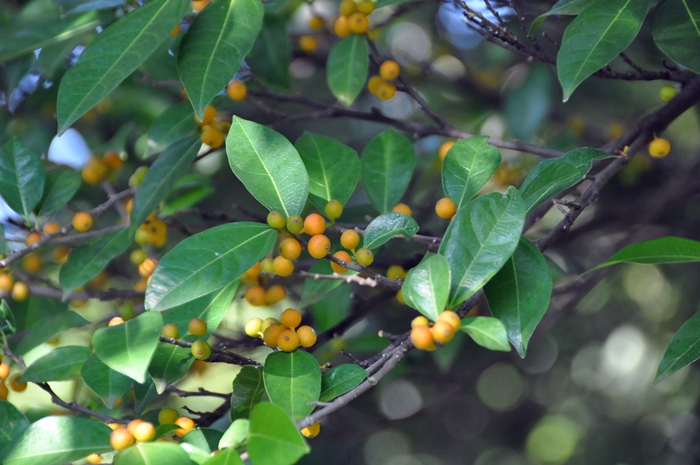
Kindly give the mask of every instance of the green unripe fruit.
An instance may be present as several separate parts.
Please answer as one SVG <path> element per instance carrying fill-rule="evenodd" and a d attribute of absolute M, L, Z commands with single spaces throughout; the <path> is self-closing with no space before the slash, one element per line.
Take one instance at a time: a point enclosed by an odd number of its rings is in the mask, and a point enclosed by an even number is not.
<path fill-rule="evenodd" d="M 264 333 L 266 329 L 273 325 L 278 325 L 282 324 L 276 319 L 271 317 L 264 320 L 263 320 L 261 324 L 260 331 Z"/>
<path fill-rule="evenodd" d="M 370 266 L 374 260 L 374 256 L 372 251 L 367 248 L 360 248 L 356 253 L 355 257 L 357 262 L 361 265 L 365 267 Z"/>
<path fill-rule="evenodd" d="M 300 215 L 293 215 L 288 218 L 286 223 L 287 229 L 290 233 L 295 234 L 300 234 L 303 229 L 304 225 L 304 221 Z"/>
<path fill-rule="evenodd" d="M 669 101 L 675 96 L 677 92 L 675 88 L 673 86 L 667 85 L 668 86 L 664 86 L 660 89 L 660 93 L 659 95 L 662 101 Z"/>
<path fill-rule="evenodd" d="M 283 214 L 277 211 L 271 211 L 267 217 L 267 222 L 269 226 L 273 228 L 278 230 L 283 229 L 286 225 L 286 220 Z"/>
<path fill-rule="evenodd" d="M 144 178 L 148 170 L 148 167 L 142 166 L 137 168 L 133 174 L 130 177 L 128 182 L 130 187 L 134 187 L 140 185 Z"/>
<path fill-rule="evenodd" d="M 174 324 L 170 323 L 166 324 L 162 327 L 161 335 L 168 338 L 177 339 L 179 336 L 179 331 L 178 327 Z"/>
<path fill-rule="evenodd" d="M 326 204 L 325 209 L 326 216 L 332 220 L 339 218 L 342 214 L 343 210 L 343 204 L 338 200 L 333 199 Z"/>
<path fill-rule="evenodd" d="M 148 230 L 144 230 L 139 228 L 136 232 L 134 237 L 134 241 L 138 244 L 140 245 L 144 245 L 148 242 L 149 236 Z"/>
<path fill-rule="evenodd" d="M 132 251 L 130 255 L 130 261 L 133 265 L 138 266 L 145 261 L 147 257 L 146 253 L 142 250 L 141 249 L 137 249 L 137 250 Z"/>
<path fill-rule="evenodd" d="M 121 307 L 120 306 L 119 313 L 122 319 L 126 321 L 131 319 L 135 317 L 135 310 L 133 305 L 128 303 L 124 303 Z"/>
<path fill-rule="evenodd" d="M 202 340 L 198 340 L 193 343 L 191 348 L 191 352 L 194 357 L 199 360 L 204 360 L 208 358 L 211 354 L 211 347 L 207 342 Z"/>
<path fill-rule="evenodd" d="M 192 334 L 196 336 L 200 337 L 204 336 L 207 332 L 207 323 L 203 319 L 199 318 L 194 318 L 189 321 L 188 327 L 188 331 Z"/>

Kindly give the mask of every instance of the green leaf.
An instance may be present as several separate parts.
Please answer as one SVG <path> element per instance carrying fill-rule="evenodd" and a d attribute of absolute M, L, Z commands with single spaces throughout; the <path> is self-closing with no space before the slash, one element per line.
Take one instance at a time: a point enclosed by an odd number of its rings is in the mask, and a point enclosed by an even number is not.
<path fill-rule="evenodd" d="M 112 259 L 123 253 L 132 244 L 134 233 L 131 228 L 125 227 L 116 231 L 111 232 L 103 236 L 96 237 L 85 244 L 71 251 L 66 262 L 62 266 L 59 272 L 59 280 L 63 293 L 64 299 L 76 289 L 92 279 L 100 273 Z"/>
<path fill-rule="evenodd" d="M 261 367 L 243 366 L 233 381 L 233 391 L 231 399 L 231 419 L 244 419 L 248 418 L 253 408 L 260 400 L 265 390 L 262 369 Z"/>
<path fill-rule="evenodd" d="M 593 270 L 620 263 L 655 264 L 690 263 L 700 261 L 700 242 L 672 236 L 668 236 L 657 239 L 642 242 L 630 245 L 623 248 L 607 260 L 593 269 Z"/>
<path fill-rule="evenodd" d="M 266 84 L 275 88 L 287 89 L 290 85 L 289 67 L 291 59 L 291 47 L 286 27 L 286 19 L 270 15 L 266 15 L 259 33 L 246 60 L 253 74 Z"/>
<path fill-rule="evenodd" d="M 41 419 L 34 423 L 20 436 L 14 439 L 0 451 L 0 462 L 4 465 L 60 465 L 80 459 L 92 453 L 99 453 L 111 450 L 109 439 L 111 429 L 103 423 L 84 418 L 65 416 L 50 416 Z"/>
<path fill-rule="evenodd" d="M 460 330 L 468 334 L 477 344 L 490 350 L 508 352 L 511 350 L 509 345 L 507 331 L 504 325 L 499 319 L 490 317 L 475 317 L 471 318 L 466 318 L 462 319 Z"/>
<path fill-rule="evenodd" d="M 148 405 L 158 394 L 155 384 L 149 375 L 144 383 L 134 383 L 134 416 L 140 416 Z M 160 425 L 158 429 L 160 432 Z"/>
<path fill-rule="evenodd" d="M 555 101 L 554 89 L 555 85 L 550 64 L 534 63 L 529 68 L 527 76 L 519 87 L 509 92 L 506 98 L 506 115 L 507 125 L 510 130 L 518 139 L 526 141 L 531 140 L 547 120 Z"/>
<path fill-rule="evenodd" d="M 327 79 L 330 90 L 343 105 L 350 106 L 354 101 L 361 91 L 367 78 L 369 63 L 367 44 L 363 35 L 352 34 L 351 36 L 341 39 L 332 46 L 327 61 Z"/>
<path fill-rule="evenodd" d="M 193 465 L 187 453 L 181 446 L 175 444 L 163 442 L 139 442 L 133 446 L 125 449 L 118 452 L 114 458 L 114 465 Z"/>
<path fill-rule="evenodd" d="M 373 219 L 368 225 L 364 233 L 363 246 L 370 249 L 375 249 L 387 242 L 395 236 L 400 235 L 407 237 L 411 237 L 417 233 L 419 229 L 417 222 L 411 217 L 402 213 L 390 212 L 379 216 Z"/>
<path fill-rule="evenodd" d="M 295 463 L 304 455 L 311 451 L 301 434 L 282 408 L 268 403 L 261 403 L 255 407 L 250 416 L 250 429 L 247 448 L 251 461 L 257 465 L 291 465 Z"/>
<path fill-rule="evenodd" d="M 446 307 L 450 291 L 451 274 L 448 260 L 443 256 L 427 252 L 420 264 L 409 271 L 402 287 L 402 294 L 407 305 L 417 310 L 431 321 L 437 321 L 438 316 Z"/>
<path fill-rule="evenodd" d="M 150 363 L 148 370 L 155 384 L 156 392 L 161 395 L 168 386 L 182 378 L 186 373 L 192 364 L 194 360 L 190 349 L 167 343 L 158 343 Z M 180 338 L 186 342 L 194 342 L 198 338 L 190 335 Z"/>
<path fill-rule="evenodd" d="M 180 43 L 177 61 L 178 73 L 197 116 L 202 120 L 205 108 L 211 101 L 229 82 L 232 76 L 238 71 L 245 56 L 250 51 L 262 25 L 263 15 L 263 4 L 257 0 L 214 0 L 196 16 L 192 24 Z"/>
<path fill-rule="evenodd" d="M 29 422 L 22 412 L 17 409 L 14 405 L 4 400 L 0 400 L 0 451 L 7 444 L 23 434 L 29 426 Z"/>
<path fill-rule="evenodd" d="M 345 282 L 340 280 L 308 278 L 304 280 L 304 285 L 301 296 L 300 307 L 303 308 L 316 302 L 324 298 L 329 293 Z M 309 271 L 310 273 L 321 274 L 333 274 L 334 272 L 328 260 L 317 260 L 312 266 Z M 356 274 L 354 270 L 349 270 L 346 275 Z"/>
<path fill-rule="evenodd" d="M 209 186 L 199 186 L 184 193 L 171 201 L 166 205 L 160 209 L 160 214 L 162 217 L 166 217 L 180 211 L 190 209 L 201 201 L 215 192 L 215 189 Z"/>
<path fill-rule="evenodd" d="M 206 341 L 220 324 L 233 299 L 235 293 L 238 288 L 240 281 L 236 280 L 221 289 L 199 298 L 170 309 L 163 313 L 163 323 L 166 324 L 170 323 L 175 324 L 178 328 L 180 335 L 185 335 L 188 331 L 188 323 L 194 318 L 201 318 L 207 323 L 207 331 L 203 337 Z"/>
<path fill-rule="evenodd" d="M 155 161 L 149 168 L 134 197 L 131 215 L 131 227 L 134 232 L 144 222 L 171 190 L 178 179 L 188 171 L 201 146 L 201 140 L 197 135 L 189 138 L 179 140 L 170 145 Z"/>
<path fill-rule="evenodd" d="M 100 328 L 93 334 L 92 343 L 97 357 L 112 369 L 129 377 L 139 383 L 144 383 L 147 379 L 146 372 L 157 346 L 163 324 L 161 314 L 157 312 L 145 312 L 119 325 Z"/>
<path fill-rule="evenodd" d="M 499 167 L 501 163 L 501 154 L 497 148 L 487 143 L 488 136 L 476 136 L 470 138 L 457 141 L 452 147 L 443 161 L 442 170 L 442 184 L 445 195 L 454 201 L 458 210 L 473 197 L 478 193 Z"/>
<path fill-rule="evenodd" d="M 525 217 L 525 207 L 517 189 L 510 187 L 506 194 L 492 193 L 476 198 L 464 206 L 455 216 L 449 226 L 439 249 L 439 253 L 447 258 L 450 266 L 451 276 L 450 296 L 447 307 L 455 308 L 480 289 L 501 268 L 517 247 Z"/>
<path fill-rule="evenodd" d="M 688 365 L 700 359 L 700 313 L 697 313 L 685 322 L 674 336 L 671 342 L 667 348 L 658 367 L 654 382 L 657 383 Z"/>
<path fill-rule="evenodd" d="M 226 149 L 231 169 L 255 198 L 268 209 L 280 211 L 287 217 L 301 213 L 308 195 L 309 181 L 306 169 L 296 149 L 284 136 L 265 126 L 234 116 L 226 143 Z"/>
<path fill-rule="evenodd" d="M 216 456 L 215 456 L 207 460 L 203 465 L 244 465 L 244 462 L 240 459 L 239 452 L 232 448 L 219 452 Z"/>
<path fill-rule="evenodd" d="M 45 177 L 44 170 L 38 155 L 31 150 L 18 139 L 14 137 L 0 147 L 0 194 L 11 208 L 18 213 L 22 214 L 27 220 L 30 216 L 32 211 L 41 198 L 44 187 Z"/>
<path fill-rule="evenodd" d="M 224 433 L 219 442 L 218 447 L 220 449 L 226 449 L 232 447 L 237 447 L 243 443 L 249 432 L 249 419 L 240 418 L 233 421 L 232 423 Z M 238 453 L 234 456 L 238 457 Z"/>
<path fill-rule="evenodd" d="M 65 206 L 73 197 L 78 190 L 82 182 L 81 176 L 78 172 L 70 170 L 54 170 L 46 172 L 45 183 L 42 197 L 36 208 L 40 217 L 44 217 Z"/>
<path fill-rule="evenodd" d="M 210 428 L 196 428 L 186 433 L 186 434 L 181 440 L 180 445 L 187 444 L 209 455 L 214 451 L 218 449 L 218 445 L 223 435 L 223 432 Z"/>
<path fill-rule="evenodd" d="M 163 256 L 150 280 L 146 293 L 146 308 L 152 310 L 164 310 L 181 305 L 218 290 L 230 284 L 262 258 L 271 250 L 276 239 L 276 231 L 263 224 L 247 222 L 238 222 L 214 227 L 185 239 Z"/>
<path fill-rule="evenodd" d="M 64 75 L 59 86 L 57 102 L 58 131 L 61 135 L 74 122 L 113 90 L 156 50 L 191 7 L 189 0 L 153 0 L 134 10 L 108 27 L 94 39 L 81 54 L 76 64 Z"/>
<path fill-rule="evenodd" d="M 537 325 L 544 315 L 548 307 L 553 285 L 546 261 L 540 251 L 527 239 L 522 237 L 513 255 L 493 278 L 486 285 L 484 289 L 491 313 L 503 323 L 507 330 L 508 338 L 520 356 L 525 357 L 528 343 Z"/>
<path fill-rule="evenodd" d="M 548 17 L 554 15 L 577 15 L 593 4 L 598 2 L 601 0 L 559 0 L 550 10 L 536 18 L 532 23 L 528 34 L 533 34 L 542 22 Z"/>
<path fill-rule="evenodd" d="M 45 342 L 68 329 L 86 324 L 87 320 L 74 311 L 67 311 L 66 304 L 50 299 L 34 296 L 29 300 L 28 305 L 30 312 L 27 316 L 29 324 L 26 329 L 21 338 L 12 348 L 15 353 L 20 356 L 25 354 L 42 343 Z M 36 313 L 31 311 L 34 308 L 39 308 L 44 311 Z"/>
<path fill-rule="evenodd" d="M 64 15 L 81 13 L 84 12 L 101 9 L 106 9 L 124 6 L 124 0 L 52 0 L 62 11 Z"/>
<path fill-rule="evenodd" d="M 266 359 L 263 371 L 263 377 L 266 391 L 271 402 L 280 407 L 293 421 L 299 421 L 311 412 L 315 408 L 311 403 L 318 400 L 321 387 L 321 373 L 318 362 L 313 356 L 306 352 L 296 350 L 292 352 L 276 352 L 269 355 Z M 251 430 L 253 421 L 251 417 Z"/>
<path fill-rule="evenodd" d="M 362 153 L 361 164 L 362 179 L 365 191 L 371 203 L 381 213 L 388 213 L 399 202 L 410 182 L 416 163 L 416 157 L 413 145 L 409 139 L 390 128 L 369 141 Z"/>
<path fill-rule="evenodd" d="M 545 160 L 535 167 L 522 184 L 520 188 L 520 192 L 527 209 L 528 214 L 555 194 L 583 180 L 591 168 L 593 161 L 612 157 L 614 156 L 596 149 L 583 147 L 570 151 L 560 158 Z"/>
<path fill-rule="evenodd" d="M 4 27 L 0 28 L 0 36 L 4 38 L 0 43 L 0 62 L 4 62 L 25 54 L 33 53 L 35 50 L 47 47 L 73 38 L 94 30 L 100 24 L 93 13 L 76 17 L 59 18 L 55 17 L 28 24 L 21 23 L 17 24 L 9 24 Z"/>
<path fill-rule="evenodd" d="M 82 378 L 86 385 L 101 398 L 106 407 L 110 409 L 114 408 L 115 404 L 128 390 L 132 382 L 131 378 L 113 370 L 99 359 L 95 354 L 91 354 L 82 366 L 81 373 Z"/>
<path fill-rule="evenodd" d="M 366 379 L 368 375 L 367 371 L 355 364 L 349 363 L 339 365 L 324 373 L 322 377 L 321 392 L 319 397 L 319 401 L 324 402 L 329 402 L 337 397 L 350 391 L 359 385 Z"/>
<path fill-rule="evenodd" d="M 309 189 L 310 199 L 319 209 L 323 210 L 327 202 L 333 199 L 339 200 L 343 205 L 349 199 L 356 187 L 360 174 L 360 161 L 356 151 L 351 148 L 332 138 L 306 132 L 297 139 L 295 146 L 306 168 L 309 178 Z"/>
<path fill-rule="evenodd" d="M 375 2 L 375 7 L 378 8 L 386 6 L 402 4 L 410 1 L 412 0 L 377 0 L 376 4 Z"/>
<path fill-rule="evenodd" d="M 652 27 L 652 34 L 657 45 L 665 54 L 684 67 L 700 73 L 700 57 L 697 52 L 700 48 L 700 3 L 696 0 L 666 0 L 657 6 L 653 14 Z"/>
<path fill-rule="evenodd" d="M 603 2 L 595 3 L 584 10 L 566 29 L 557 57 L 557 73 L 563 89 L 563 101 L 567 101 L 578 85 L 595 72 L 606 65 L 629 46 L 638 33 L 651 6 L 653 0 L 611 0 Z"/>
<path fill-rule="evenodd" d="M 192 106 L 188 101 L 184 101 L 170 107 L 163 111 L 150 127 L 148 134 L 146 156 L 161 152 L 174 143 L 188 136 L 196 130 L 197 124 L 194 119 L 194 114 Z"/>
<path fill-rule="evenodd" d="M 91 350 L 87 347 L 69 346 L 65 346 L 53 350 L 37 360 L 28 367 L 19 382 L 33 382 L 38 383 L 43 382 L 68 380 L 73 379 L 79 376 L 82 366 L 91 354 Z"/>

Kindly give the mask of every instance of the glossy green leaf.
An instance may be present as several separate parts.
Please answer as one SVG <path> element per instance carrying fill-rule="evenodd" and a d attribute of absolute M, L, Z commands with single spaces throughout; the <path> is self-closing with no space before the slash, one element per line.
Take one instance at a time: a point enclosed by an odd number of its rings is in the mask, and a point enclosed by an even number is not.
<path fill-rule="evenodd" d="M 520 192 L 527 209 L 527 213 L 529 213 L 557 193 L 583 180 L 591 168 L 593 161 L 612 157 L 614 156 L 593 148 L 578 148 L 566 153 L 562 158 L 545 160 L 535 167 L 522 184 L 520 188 Z"/>
<path fill-rule="evenodd" d="M 59 281 L 65 298 L 77 288 L 89 281 L 100 273 L 112 259 L 123 253 L 132 244 L 134 233 L 132 229 L 126 227 L 102 236 L 96 237 L 85 244 L 71 251 L 66 262 L 62 266 L 59 272 Z"/>
<path fill-rule="evenodd" d="M 68 40 L 47 46 L 41 48 L 38 58 L 36 62 L 36 66 L 47 80 L 55 76 L 57 72 L 63 68 L 75 48 L 82 43 L 85 38 L 89 33 L 89 31 L 74 36 Z"/>
<path fill-rule="evenodd" d="M 0 194 L 11 208 L 28 219 L 32 211 L 41 199 L 45 181 L 44 169 L 38 156 L 18 139 L 14 137 L 0 147 Z"/>
<path fill-rule="evenodd" d="M 321 390 L 319 401 L 324 402 L 329 402 L 337 397 L 346 393 L 353 389 L 363 382 L 368 376 L 367 371 L 355 364 L 349 363 L 345 363 L 332 368 L 322 375 Z"/>
<path fill-rule="evenodd" d="M 207 331 L 203 337 L 207 340 L 220 324 L 233 299 L 235 293 L 238 288 L 240 281 L 236 280 L 221 289 L 204 296 L 168 310 L 163 313 L 163 324 L 171 323 L 176 325 L 181 336 L 187 335 L 189 321 L 194 318 L 201 318 L 207 323 Z"/>
<path fill-rule="evenodd" d="M 113 370 L 99 359 L 95 354 L 91 354 L 82 366 L 81 373 L 82 378 L 86 385 L 101 398 L 107 408 L 114 408 L 115 403 L 127 392 L 132 383 L 132 379 L 118 372 Z"/>
<path fill-rule="evenodd" d="M 460 330 L 469 335 L 477 344 L 490 350 L 509 352 L 510 348 L 507 331 L 504 325 L 499 319 L 491 317 L 471 317 L 462 319 Z"/>
<path fill-rule="evenodd" d="M 40 217 L 44 217 L 65 206 L 73 197 L 78 190 L 82 182 L 81 176 L 78 172 L 70 170 L 52 170 L 45 173 L 45 183 L 42 197 L 36 208 Z"/>
<path fill-rule="evenodd" d="M 665 54 L 684 67 L 700 73 L 700 56 L 698 52 L 700 48 L 700 3 L 696 0 L 665 0 L 658 5 L 654 11 L 652 25 L 652 33 L 656 44 Z"/>
<path fill-rule="evenodd" d="M 148 134 L 146 156 L 149 156 L 163 151 L 174 143 L 186 137 L 195 131 L 197 127 L 192 106 L 188 101 L 184 101 L 170 107 L 163 111 L 150 127 Z"/>
<path fill-rule="evenodd" d="M 431 321 L 437 321 L 438 316 L 446 307 L 450 291 L 451 274 L 448 260 L 443 256 L 430 253 L 426 253 L 422 261 L 408 272 L 402 288 L 403 297 L 407 305 L 417 310 Z"/>
<path fill-rule="evenodd" d="M 493 278 L 486 285 L 484 289 L 491 313 L 503 323 L 507 330 L 509 340 L 521 357 L 525 357 L 528 343 L 537 325 L 544 315 L 548 307 L 553 285 L 547 264 L 541 252 L 527 239 L 522 237 L 513 255 Z"/>
<path fill-rule="evenodd" d="M 700 261 L 700 242 L 679 237 L 667 236 L 626 246 L 593 270 L 620 263 L 653 264 L 688 263 Z"/>
<path fill-rule="evenodd" d="M 129 377 L 139 383 L 144 383 L 146 379 L 146 372 L 157 346 L 163 324 L 161 314 L 157 312 L 145 312 L 120 325 L 99 328 L 93 335 L 92 342 L 97 357 L 112 369 Z"/>
<path fill-rule="evenodd" d="M 250 428 L 247 449 L 251 461 L 256 465 L 291 465 L 295 463 L 304 455 L 310 452 L 309 447 L 299 431 L 281 407 L 267 403 L 261 403 L 254 408 L 250 416 Z"/>
<path fill-rule="evenodd" d="M 322 211 L 329 200 L 335 199 L 345 204 L 355 190 L 360 174 L 360 161 L 356 151 L 335 139 L 306 132 L 296 140 L 295 146 L 306 168 L 309 178 L 309 190 L 310 200 Z"/>
<path fill-rule="evenodd" d="M 148 370 L 155 384 L 156 392 L 161 395 L 168 386 L 181 379 L 186 373 L 194 361 L 192 354 L 190 349 L 167 343 L 158 343 L 150 364 Z M 179 338 L 186 342 L 193 342 L 199 338 L 190 335 Z"/>
<path fill-rule="evenodd" d="M 243 443 L 249 432 L 249 419 L 240 418 L 233 421 L 232 423 L 224 433 L 219 442 L 218 447 L 220 449 L 226 449 L 232 447 L 237 447 Z M 235 457 L 238 457 L 237 452 Z"/>
<path fill-rule="evenodd" d="M 341 280 L 305 278 L 301 296 L 300 307 L 302 308 L 317 302 L 322 299 L 329 293 L 343 284 Z M 317 260 L 308 271 L 316 274 L 333 274 L 334 272 L 328 260 Z M 349 270 L 346 275 L 356 274 L 354 270 Z"/>
<path fill-rule="evenodd" d="M 593 4 L 598 2 L 601 0 L 559 0 L 556 4 L 551 7 L 551 9 L 539 16 L 532 22 L 529 33 L 533 34 L 542 22 L 548 17 L 554 15 L 577 15 Z"/>
<path fill-rule="evenodd" d="M 263 125 L 234 116 L 231 128 L 227 137 L 226 148 L 231 169 L 255 198 L 268 209 L 279 211 L 287 217 L 301 213 L 308 195 L 309 181 L 305 166 L 293 145 L 282 135 Z"/>
<path fill-rule="evenodd" d="M 257 0 L 214 0 L 198 14 L 180 43 L 177 61 L 178 73 L 197 116 L 202 120 L 205 108 L 211 101 L 229 82 L 232 76 L 238 71 L 245 56 L 250 51 L 262 25 L 263 15 L 263 4 Z"/>
<path fill-rule="evenodd" d="M 108 27 L 94 39 L 81 54 L 77 62 L 62 78 L 59 88 L 57 102 L 58 131 L 60 135 L 85 113 L 113 90 L 156 50 L 191 7 L 189 0 L 153 0 L 134 10 Z"/>
<path fill-rule="evenodd" d="M 417 222 L 411 217 L 402 213 L 390 212 L 379 216 L 373 219 L 368 225 L 364 233 L 363 246 L 370 249 L 375 249 L 387 242 L 395 236 L 400 235 L 407 237 L 411 237 L 417 233 L 419 229 Z"/>
<path fill-rule="evenodd" d="M 442 184 L 445 195 L 454 201 L 458 210 L 467 202 L 476 195 L 501 165 L 501 154 L 497 148 L 487 143 L 488 136 L 476 136 L 470 138 L 457 141 L 448 152 L 443 162 L 442 169 Z"/>
<path fill-rule="evenodd" d="M 218 450 L 218 445 L 223 435 L 223 432 L 212 428 L 196 428 L 186 433 L 186 435 L 182 437 L 180 444 L 190 455 L 191 459 L 194 454 L 191 453 L 192 448 L 196 449 L 204 454 L 206 458 L 210 457 L 212 452 Z"/>
<path fill-rule="evenodd" d="M 456 214 L 447 230 L 439 250 L 440 254 L 446 257 L 450 265 L 451 277 L 450 297 L 446 307 L 455 308 L 480 289 L 501 268 L 517 247 L 525 217 L 525 207 L 517 189 L 510 187 L 506 194 L 492 193 L 476 198 L 467 204 Z"/>
<path fill-rule="evenodd" d="M 321 373 L 318 361 L 309 353 L 297 350 L 292 352 L 276 352 L 269 355 L 266 359 L 263 371 L 263 377 L 265 386 L 270 402 L 282 408 L 285 413 L 295 421 L 299 421 L 311 412 L 315 408 L 311 403 L 318 400 L 321 387 Z M 253 421 L 251 417 L 251 430 Z"/>
<path fill-rule="evenodd" d="M 354 289 L 352 286 L 338 286 L 330 292 L 325 295 L 311 305 L 311 314 L 313 317 L 314 327 L 317 332 L 329 330 L 349 316 L 353 305 Z"/>
<path fill-rule="evenodd" d="M 68 311 L 66 304 L 51 299 L 35 296 L 29 299 L 28 306 L 29 311 L 27 317 L 29 324 L 25 327 L 20 339 L 12 346 L 12 350 L 18 355 L 23 355 L 39 345 L 60 334 L 68 329 L 86 324 L 87 320 L 74 311 Z M 34 309 L 42 310 L 38 312 L 31 311 Z"/>
<path fill-rule="evenodd" d="M 263 257 L 272 249 L 276 236 L 276 231 L 260 223 L 238 222 L 214 227 L 185 239 L 163 256 L 150 280 L 146 293 L 146 308 L 152 310 L 164 310 L 181 305 L 223 288 L 231 283 Z"/>
<path fill-rule="evenodd" d="M 124 5 L 124 0 L 51 0 L 60 7 L 64 14 L 75 14 L 95 10 L 105 9 L 118 7 Z"/>
<path fill-rule="evenodd" d="M 343 105 L 350 106 L 354 101 L 361 91 L 367 78 L 369 64 L 368 51 L 368 46 L 363 35 L 353 34 L 340 40 L 333 45 L 330 51 L 327 62 L 327 79 L 330 90 Z"/>
<path fill-rule="evenodd" d="M 506 120 L 509 129 L 519 140 L 530 141 L 548 119 L 556 98 L 554 93 L 555 83 L 550 64 L 534 63 L 529 68 L 527 75 L 521 85 L 507 94 L 506 101 Z"/>
<path fill-rule="evenodd" d="M 114 458 L 114 465 L 192 465 L 192 462 L 183 448 L 179 445 L 165 442 L 139 442 L 133 446 L 118 452 Z"/>
<path fill-rule="evenodd" d="M 92 352 L 89 348 L 76 346 L 67 346 L 57 348 L 32 363 L 25 371 L 19 382 L 38 382 L 59 381 L 73 379 L 79 376 L 83 365 Z"/>
<path fill-rule="evenodd" d="M 177 140 L 161 154 L 149 168 L 133 199 L 133 205 L 130 217 L 133 231 L 139 227 L 157 207 L 170 191 L 178 179 L 188 171 L 201 146 L 201 141 L 198 136 Z"/>
<path fill-rule="evenodd" d="M 582 11 L 580 15 L 567 27 L 557 57 L 557 73 L 563 89 L 563 100 L 567 101 L 578 85 L 591 75 L 606 65 L 629 46 L 638 33 L 651 6 L 653 0 L 610 0 L 603 2 L 595 3 Z"/>
<path fill-rule="evenodd" d="M 233 381 L 233 390 L 231 400 L 231 418 L 235 420 L 240 418 L 244 419 L 248 418 L 250 413 L 255 405 L 259 402 L 265 390 L 262 369 L 261 367 L 243 366 Z"/>
<path fill-rule="evenodd" d="M 186 192 L 172 200 L 166 205 L 160 209 L 160 215 L 166 217 L 180 211 L 190 209 L 215 192 L 214 188 L 210 186 L 200 186 Z"/>
<path fill-rule="evenodd" d="M 232 448 L 230 448 L 220 452 L 215 456 L 207 460 L 203 465 L 244 465 L 244 462 L 240 459 L 239 452 Z"/>
<path fill-rule="evenodd" d="M 655 383 L 662 380 L 688 365 L 700 359 L 700 313 L 697 313 L 685 322 L 674 336 L 671 342 L 664 353 L 661 361 L 659 364 L 655 378 Z"/>
<path fill-rule="evenodd" d="M 94 14 L 88 14 L 77 17 L 60 18 L 54 17 L 28 24 L 23 23 L 15 24 L 9 24 L 0 28 L 0 36 L 4 38 L 0 43 L 0 62 L 4 62 L 25 54 L 33 53 L 35 50 L 65 41 L 84 34 L 95 29 L 99 24 Z"/>
<path fill-rule="evenodd" d="M 371 140 L 362 152 L 361 163 L 361 171 L 364 188 L 371 203 L 381 213 L 388 213 L 401 199 L 411 179 L 416 163 L 416 157 L 413 145 L 409 139 L 392 129 L 383 132 Z"/>
<path fill-rule="evenodd" d="M 285 18 L 266 15 L 259 33 L 246 60 L 253 74 L 267 85 L 275 88 L 288 89 L 291 80 L 289 70 L 291 59 L 291 46 L 286 28 L 287 22 Z"/>
<path fill-rule="evenodd" d="M 99 453 L 111 450 L 109 439 L 111 429 L 103 423 L 84 418 L 65 416 L 50 416 L 41 419 L 30 425 L 22 435 L 14 439 L 0 451 L 0 462 L 4 465 L 60 465 L 83 458 L 92 453 Z"/>
<path fill-rule="evenodd" d="M 24 433 L 29 426 L 29 422 L 22 412 L 17 409 L 14 405 L 4 400 L 0 400 L 0 451 L 7 444 Z"/>
<path fill-rule="evenodd" d="M 158 394 L 155 384 L 149 375 L 144 383 L 134 383 L 134 415 L 138 417 L 142 414 L 145 409 Z M 160 431 L 160 425 L 156 431 Z"/>

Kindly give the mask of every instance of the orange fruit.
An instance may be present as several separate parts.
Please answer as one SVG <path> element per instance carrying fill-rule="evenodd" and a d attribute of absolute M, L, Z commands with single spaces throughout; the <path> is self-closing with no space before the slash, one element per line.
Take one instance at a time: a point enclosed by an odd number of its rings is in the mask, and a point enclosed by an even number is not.
<path fill-rule="evenodd" d="M 309 240 L 307 248 L 310 255 L 315 258 L 319 259 L 325 257 L 329 253 L 330 249 L 330 241 L 326 235 L 320 234 L 315 235 Z"/>
<path fill-rule="evenodd" d="M 348 263 L 352 263 L 352 258 L 347 252 L 343 251 L 337 251 L 332 255 L 338 259 Z M 341 265 L 331 261 L 331 267 L 334 272 L 339 274 L 343 274 L 347 272 L 348 268 L 344 267 Z"/>
<path fill-rule="evenodd" d="M 297 310 L 292 308 L 288 308 L 281 314 L 280 321 L 282 325 L 292 329 L 297 327 L 301 323 L 302 317 L 301 313 Z"/>

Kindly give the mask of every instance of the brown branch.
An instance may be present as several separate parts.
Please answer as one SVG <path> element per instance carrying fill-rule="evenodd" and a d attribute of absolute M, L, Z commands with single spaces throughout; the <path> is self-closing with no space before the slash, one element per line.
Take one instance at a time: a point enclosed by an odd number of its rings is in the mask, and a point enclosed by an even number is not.
<path fill-rule="evenodd" d="M 229 351 L 220 350 L 216 349 L 212 349 L 211 355 L 204 361 L 212 363 L 217 363 L 217 362 L 237 365 L 242 366 L 248 365 L 261 366 L 261 364 L 249 357 L 242 356 Z M 185 348 L 192 348 L 192 342 L 182 341 L 177 339 L 160 336 L 160 342 L 168 343 Z"/>

